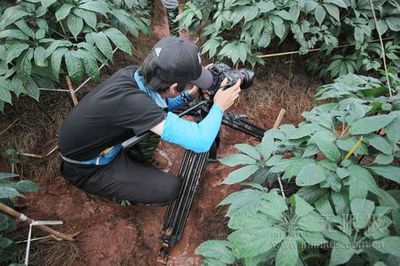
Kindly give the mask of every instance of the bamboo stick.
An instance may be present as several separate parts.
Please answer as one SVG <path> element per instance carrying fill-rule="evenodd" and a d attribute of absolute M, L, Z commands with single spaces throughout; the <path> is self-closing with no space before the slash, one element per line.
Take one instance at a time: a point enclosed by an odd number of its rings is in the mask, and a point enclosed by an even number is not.
<path fill-rule="evenodd" d="M 297 51 L 293 51 L 285 52 L 270 54 L 260 55 L 259 58 L 266 58 L 282 56 L 295 54 L 299 54 L 300 52 L 298 49 Z M 334 49 L 348 47 L 356 45 L 354 44 L 344 44 L 346 45 L 341 45 L 334 47 Z M 313 49 L 309 49 L 308 52 L 314 52 L 319 51 L 322 49 L 320 48 L 315 48 Z M 392 40 L 395 38 L 383 38 L 382 41 L 385 40 Z M 380 41 L 380 39 L 378 40 L 374 40 L 367 42 L 370 43 Z"/>
<path fill-rule="evenodd" d="M 286 111 L 285 109 L 281 109 L 275 122 L 273 128 L 274 129 L 278 128 L 281 123 L 281 122 Z"/>
<path fill-rule="evenodd" d="M 0 136 L 3 134 L 13 126 L 19 121 L 19 118 L 18 118 L 14 121 L 2 131 L 1 130 Z"/>
<path fill-rule="evenodd" d="M 30 225 L 34 220 L 19 212 L 9 207 L 4 204 L 0 203 L 0 211 L 2 211 L 10 215 L 16 219 L 18 219 L 22 221 L 27 221 Z M 52 229 L 50 227 L 43 225 L 37 225 L 38 228 L 53 235 L 59 239 L 65 240 L 68 241 L 75 241 L 74 236 L 68 235 Z"/>
<path fill-rule="evenodd" d="M 66 76 L 65 78 L 67 82 L 67 85 L 69 89 L 69 91 L 71 95 L 71 97 L 75 106 L 78 104 L 78 101 L 76 97 L 75 92 L 73 88 L 71 80 L 69 76 Z"/>

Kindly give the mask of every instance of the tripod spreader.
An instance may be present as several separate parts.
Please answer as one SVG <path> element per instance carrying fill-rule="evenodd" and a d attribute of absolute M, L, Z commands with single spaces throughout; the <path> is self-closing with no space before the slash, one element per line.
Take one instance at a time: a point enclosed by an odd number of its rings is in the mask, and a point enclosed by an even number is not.
<path fill-rule="evenodd" d="M 247 134 L 257 138 L 261 140 L 264 135 L 264 133 L 266 130 L 252 123 L 247 120 L 245 115 L 240 115 L 227 112 L 225 112 L 223 118 L 222 122 L 223 124 Z"/>

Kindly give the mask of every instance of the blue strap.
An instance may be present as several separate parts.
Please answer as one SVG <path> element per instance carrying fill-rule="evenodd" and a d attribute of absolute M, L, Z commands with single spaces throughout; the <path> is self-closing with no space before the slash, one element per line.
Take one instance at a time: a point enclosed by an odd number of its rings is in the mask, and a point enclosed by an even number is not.
<path fill-rule="evenodd" d="M 161 96 L 161 95 L 147 87 L 144 83 L 141 75 L 139 72 L 139 70 L 137 70 L 134 74 L 134 78 L 140 90 L 144 92 L 151 97 L 154 102 L 160 107 L 163 109 L 165 109 L 168 107 L 166 102 L 165 98 Z"/>
<path fill-rule="evenodd" d="M 185 90 L 182 94 L 176 97 L 167 99 L 168 109 L 168 111 L 171 111 L 175 109 L 189 104 L 193 99 L 189 94 L 187 90 Z"/>
<path fill-rule="evenodd" d="M 83 161 L 79 161 L 71 159 L 68 158 L 60 154 L 61 157 L 64 161 L 77 164 L 90 165 L 106 165 L 112 161 L 118 154 L 122 149 L 122 144 L 118 144 L 114 146 L 111 149 L 105 153 L 98 156 L 90 160 Z"/>
<path fill-rule="evenodd" d="M 182 119 L 172 112 L 168 112 L 161 137 L 162 140 L 179 145 L 195 152 L 205 152 L 209 150 L 217 135 L 220 128 L 223 116 L 223 110 L 217 105 L 213 105 L 208 115 L 199 123 L 192 122 Z"/>

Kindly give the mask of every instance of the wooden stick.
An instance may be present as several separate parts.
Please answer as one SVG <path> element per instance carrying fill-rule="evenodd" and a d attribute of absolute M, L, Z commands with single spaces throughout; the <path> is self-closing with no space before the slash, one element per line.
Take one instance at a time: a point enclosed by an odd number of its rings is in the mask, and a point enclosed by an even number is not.
<path fill-rule="evenodd" d="M 44 155 L 33 154 L 29 153 L 19 153 L 19 155 L 30 157 L 37 158 L 44 158 L 48 156 L 53 153 L 53 152 L 57 150 L 58 146 L 57 144 L 55 147 L 54 147 L 48 152 Z"/>
<path fill-rule="evenodd" d="M 278 128 L 281 123 L 281 122 L 286 111 L 285 109 L 281 109 L 275 122 L 273 128 L 274 129 Z"/>
<path fill-rule="evenodd" d="M 39 158 L 43 158 L 43 155 L 40 155 L 28 153 L 20 153 L 18 154 L 24 156 L 28 157 Z"/>
<path fill-rule="evenodd" d="M 0 136 L 3 134 L 14 125 L 19 121 L 19 118 L 18 118 L 14 121 L 2 131 L 1 130 Z"/>
<path fill-rule="evenodd" d="M 281 52 L 281 53 L 268 54 L 257 56 L 260 58 L 265 58 L 282 56 L 287 55 L 298 54 L 300 53 L 299 49 L 298 51 Z M 334 47 L 334 49 L 348 47 L 356 45 L 354 44 L 344 44 L 346 45 L 341 45 Z M 314 52 L 319 51 L 322 49 L 320 48 L 315 48 L 313 49 L 309 49 L 308 52 Z M 395 38 L 385 38 L 381 40 L 392 40 Z M 373 40 L 369 42 L 367 43 L 370 43 L 381 41 L 379 40 Z"/>
<path fill-rule="evenodd" d="M 374 7 L 372 0 L 370 0 L 370 4 L 374 20 L 378 34 L 380 42 L 380 44 L 382 52 L 382 56 L 384 67 L 386 77 L 387 81 L 388 88 L 390 97 L 392 97 L 392 93 L 390 81 L 388 74 L 387 66 L 386 61 L 385 47 L 384 46 L 382 37 L 380 32 L 378 23 L 375 12 Z"/>
<path fill-rule="evenodd" d="M 67 82 L 67 85 L 69 89 L 69 91 L 71 95 L 71 97 L 75 106 L 78 104 L 78 101 L 76 97 L 75 92 L 73 88 L 71 80 L 69 76 L 66 76 L 65 78 Z"/>
<path fill-rule="evenodd" d="M 12 216 L 16 219 L 18 219 L 22 221 L 27 221 L 30 225 L 34 220 L 28 217 L 21 213 L 20 213 L 9 207 L 4 204 L 0 203 L 0 210 Z M 43 225 L 37 225 L 37 227 L 43 231 L 47 232 L 51 234 L 60 239 L 68 241 L 75 241 L 75 240 L 72 236 L 63 234 L 63 233 L 57 231 L 50 228 L 50 227 Z"/>

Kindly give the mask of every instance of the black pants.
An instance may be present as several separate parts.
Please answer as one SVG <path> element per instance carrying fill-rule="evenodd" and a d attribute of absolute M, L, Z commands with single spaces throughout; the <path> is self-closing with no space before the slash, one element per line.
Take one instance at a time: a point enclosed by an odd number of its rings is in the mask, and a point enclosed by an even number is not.
<path fill-rule="evenodd" d="M 74 185 L 89 193 L 109 198 L 114 198 L 118 200 L 126 200 L 136 203 L 165 203 L 174 199 L 177 195 L 179 191 L 179 181 L 177 177 L 146 165 L 132 158 L 132 153 L 142 155 L 142 159 L 146 157 L 150 152 L 153 153 L 154 148 L 142 144 L 145 148 L 145 152 L 133 152 L 129 150 L 122 150 L 108 165 L 102 166 L 90 166 L 70 163 L 63 161 L 61 167 L 61 171 L 64 177 Z M 150 140 L 154 146 L 154 141 Z M 144 148 L 139 146 L 139 150 Z"/>

